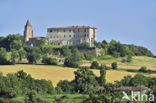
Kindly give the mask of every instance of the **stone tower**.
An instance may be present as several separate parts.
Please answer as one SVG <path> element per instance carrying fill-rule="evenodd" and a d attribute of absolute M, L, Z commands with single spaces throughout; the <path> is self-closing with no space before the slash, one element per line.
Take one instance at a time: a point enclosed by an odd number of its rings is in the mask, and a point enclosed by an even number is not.
<path fill-rule="evenodd" d="M 32 25 L 31 25 L 29 20 L 27 20 L 27 22 L 25 26 L 24 35 L 24 42 L 25 42 L 29 41 L 30 40 L 28 39 L 33 37 L 33 32 Z"/>

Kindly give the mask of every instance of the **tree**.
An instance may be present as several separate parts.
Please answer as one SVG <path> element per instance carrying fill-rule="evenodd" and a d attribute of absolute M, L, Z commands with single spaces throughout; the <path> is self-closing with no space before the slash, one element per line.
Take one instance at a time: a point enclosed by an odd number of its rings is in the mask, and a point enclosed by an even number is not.
<path fill-rule="evenodd" d="M 118 42 L 117 45 L 117 49 L 119 50 L 117 50 L 120 54 L 121 57 L 125 57 L 127 54 L 127 52 L 125 46 L 121 44 Z"/>
<path fill-rule="evenodd" d="M 77 45 L 76 46 L 80 49 L 86 49 L 90 48 L 90 47 L 89 43 L 82 43 Z"/>
<path fill-rule="evenodd" d="M 56 90 L 57 90 L 61 91 L 59 90 L 60 88 L 62 92 L 67 93 L 73 93 L 74 91 L 73 83 L 66 80 L 60 80 L 58 84 L 57 85 Z"/>
<path fill-rule="evenodd" d="M 13 63 L 10 61 L 11 60 L 11 56 L 10 53 L 7 52 L 5 48 L 0 48 L 0 65 L 9 65 Z"/>
<path fill-rule="evenodd" d="M 156 86 L 153 86 L 152 89 L 152 94 L 154 94 L 154 97 L 156 94 Z M 156 99 L 155 97 L 154 99 L 155 100 L 150 102 L 152 103 L 155 103 Z"/>
<path fill-rule="evenodd" d="M 95 93 L 96 92 L 99 85 L 98 84 L 97 79 L 96 81 L 96 76 L 94 75 L 92 71 L 91 71 L 86 67 L 82 67 L 80 68 L 76 71 L 74 72 L 75 76 L 74 82 L 75 84 L 75 91 L 77 92 L 86 94 L 91 93 Z"/>
<path fill-rule="evenodd" d="M 117 62 L 114 62 L 111 64 L 112 68 L 113 69 L 117 69 Z"/>
<path fill-rule="evenodd" d="M 77 48 L 72 48 L 72 55 L 70 57 L 66 57 L 64 63 L 64 65 L 70 67 L 75 67 L 73 68 L 79 67 L 80 62 L 81 58 L 81 55 Z"/>
<path fill-rule="evenodd" d="M 11 59 L 13 64 L 17 63 L 16 62 L 16 60 L 19 56 L 18 51 L 13 49 L 12 48 L 11 55 Z"/>
<path fill-rule="evenodd" d="M 22 70 L 18 71 L 17 70 L 17 73 L 14 74 L 19 78 L 26 79 L 27 75 L 27 73 Z"/>
<path fill-rule="evenodd" d="M 115 51 L 112 52 L 113 54 L 112 53 L 113 57 L 117 58 L 120 57 L 120 53 L 119 53 Z"/>
<path fill-rule="evenodd" d="M 36 91 L 31 91 L 27 93 L 24 100 L 24 103 L 45 103 L 47 102 L 38 97 Z"/>
<path fill-rule="evenodd" d="M 71 52 L 68 46 L 63 46 L 61 50 L 62 55 L 66 57 L 70 57 L 71 56 Z"/>
<path fill-rule="evenodd" d="M 59 50 L 58 50 L 56 54 L 59 56 L 61 55 L 59 54 L 61 54 Z"/>
<path fill-rule="evenodd" d="M 127 45 L 132 52 L 137 56 L 145 55 L 148 56 L 153 56 L 152 52 L 146 48 L 144 47 L 133 45 Z"/>
<path fill-rule="evenodd" d="M 84 54 L 84 58 L 87 60 L 92 60 L 94 57 L 94 55 L 91 55 L 87 53 L 82 53 Z"/>
<path fill-rule="evenodd" d="M 144 66 L 140 68 L 139 71 L 142 72 L 147 72 L 147 68 L 148 67 Z"/>
<path fill-rule="evenodd" d="M 19 61 L 23 61 L 22 60 L 26 55 L 26 51 L 22 49 L 21 48 L 18 52 L 19 56 Z"/>
<path fill-rule="evenodd" d="M 135 77 L 131 79 L 130 84 L 130 85 L 135 86 L 148 86 L 148 81 L 147 77 L 142 74 L 137 74 L 134 76 Z"/>
<path fill-rule="evenodd" d="M 127 62 L 131 62 L 132 60 L 132 56 L 130 55 L 128 55 L 127 60 Z"/>
<path fill-rule="evenodd" d="M 54 88 L 51 81 L 50 80 L 48 81 L 44 79 L 40 79 L 42 80 L 35 80 L 35 87 L 37 88 L 37 92 L 39 92 L 47 94 L 53 94 L 54 92 Z"/>
<path fill-rule="evenodd" d="M 10 48 L 13 49 L 17 50 L 21 49 L 22 45 L 21 41 L 17 40 L 13 40 L 10 44 Z"/>
<path fill-rule="evenodd" d="M 90 67 L 92 69 L 98 69 L 99 67 L 99 65 L 97 61 L 93 61 Z"/>
<path fill-rule="evenodd" d="M 100 73 L 99 82 L 100 86 L 104 86 L 106 82 L 106 65 L 104 64 L 102 65 L 101 65 L 100 69 Z"/>
<path fill-rule="evenodd" d="M 103 40 L 102 43 L 107 45 L 108 44 L 106 40 Z"/>
<path fill-rule="evenodd" d="M 43 57 L 42 62 L 43 63 L 49 65 L 57 65 L 58 64 L 56 59 L 49 57 Z"/>
<path fill-rule="evenodd" d="M 71 56 L 74 61 L 80 61 L 81 59 L 82 58 L 80 53 L 76 47 L 75 47 L 71 49 L 72 55 Z"/>
<path fill-rule="evenodd" d="M 46 44 L 46 39 L 45 38 L 41 38 L 39 41 L 39 43 L 41 46 Z"/>
<path fill-rule="evenodd" d="M 121 85 L 125 86 L 129 86 L 130 84 L 130 82 L 132 78 L 132 76 L 128 75 L 129 76 L 124 76 L 124 78 L 120 81 L 121 83 Z"/>
<path fill-rule="evenodd" d="M 4 38 L 2 42 L 3 42 L 2 45 L 2 47 L 6 48 L 7 51 L 10 51 L 12 49 L 20 49 L 22 45 L 23 38 L 24 37 L 19 34 L 14 34 L 12 35 L 8 35 L 8 36 Z"/>
<path fill-rule="evenodd" d="M 38 53 L 33 52 L 28 54 L 27 53 L 27 58 L 28 62 L 32 64 L 36 64 L 37 62 L 40 58 L 40 54 Z"/>

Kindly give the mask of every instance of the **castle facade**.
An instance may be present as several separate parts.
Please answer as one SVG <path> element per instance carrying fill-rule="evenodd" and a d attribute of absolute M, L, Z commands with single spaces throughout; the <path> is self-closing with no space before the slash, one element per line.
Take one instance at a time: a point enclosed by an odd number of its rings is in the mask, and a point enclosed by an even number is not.
<path fill-rule="evenodd" d="M 87 26 L 71 26 L 67 27 L 58 27 L 48 28 L 47 31 L 47 35 L 46 37 L 49 43 L 53 44 L 62 45 L 74 45 L 82 43 L 89 43 L 90 47 L 93 47 L 94 45 L 94 41 L 96 41 L 97 29 L 93 27 Z"/>
<path fill-rule="evenodd" d="M 58 45 L 74 45 L 82 43 L 89 43 L 90 47 L 94 47 L 94 41 L 96 41 L 97 31 L 98 30 L 94 27 L 86 26 L 71 26 L 67 27 L 58 27 L 48 28 L 47 31 L 46 39 L 48 43 Z M 34 37 L 32 25 L 31 25 L 29 20 L 28 20 L 25 26 L 24 35 L 24 42 L 29 45 L 34 46 L 39 46 L 40 44 L 40 39 L 45 37 Z"/>

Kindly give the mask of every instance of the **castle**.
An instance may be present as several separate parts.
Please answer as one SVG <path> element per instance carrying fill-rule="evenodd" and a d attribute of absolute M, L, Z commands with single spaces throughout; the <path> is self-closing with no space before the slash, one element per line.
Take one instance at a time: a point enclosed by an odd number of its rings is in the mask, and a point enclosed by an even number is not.
<path fill-rule="evenodd" d="M 97 29 L 93 27 L 87 26 L 71 26 L 69 27 L 58 27 L 48 28 L 47 30 L 47 34 L 46 38 L 47 42 L 51 44 L 62 45 L 74 45 L 82 43 L 87 43 L 85 42 L 89 43 L 90 47 L 93 47 L 94 45 L 94 41 L 96 41 L 97 31 Z M 31 25 L 29 20 L 28 20 L 25 26 L 24 35 L 24 42 L 29 45 L 35 46 L 39 46 L 40 44 L 40 42 L 39 42 L 41 38 L 45 38 L 43 37 L 35 37 L 33 36 L 33 32 L 32 25 Z"/>
<path fill-rule="evenodd" d="M 45 37 L 34 37 L 33 32 L 33 30 L 32 25 L 31 25 L 29 20 L 27 20 L 24 31 L 24 41 L 27 45 L 36 46 L 40 46 L 40 39 L 43 38 Z"/>

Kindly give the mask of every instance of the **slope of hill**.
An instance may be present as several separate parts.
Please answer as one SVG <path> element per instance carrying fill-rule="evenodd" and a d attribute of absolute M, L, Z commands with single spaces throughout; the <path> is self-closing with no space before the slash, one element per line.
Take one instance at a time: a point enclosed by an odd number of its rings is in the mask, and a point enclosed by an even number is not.
<path fill-rule="evenodd" d="M 112 62 L 116 62 L 118 63 L 118 67 L 120 68 L 131 69 L 138 69 L 143 66 L 145 66 L 149 69 L 154 70 L 156 70 L 156 58 L 144 56 L 134 56 L 133 55 L 132 60 L 131 62 L 127 62 L 123 63 L 121 62 L 123 58 L 121 57 L 115 58 L 111 56 L 107 55 L 108 56 L 104 56 L 97 59 L 94 60 L 96 60 L 100 63 L 103 63 L 108 65 L 109 67 Z"/>
<path fill-rule="evenodd" d="M 13 65 L 11 66 L 0 66 L 0 72 L 1 72 L 5 75 L 9 73 L 14 73 L 20 70 L 23 70 L 29 74 L 31 74 L 31 76 L 37 79 L 43 79 L 50 80 L 52 81 L 54 86 L 56 86 L 59 81 L 62 80 L 73 80 L 74 78 L 74 71 L 77 69 L 71 68 L 55 66 L 41 65 Z M 112 83 L 116 80 L 121 80 L 124 76 L 128 75 L 132 75 L 132 76 L 136 73 L 125 72 L 127 71 L 122 71 L 108 70 L 106 76 L 107 82 L 111 82 Z M 97 76 L 101 75 L 99 74 L 99 70 L 92 70 Z"/>

